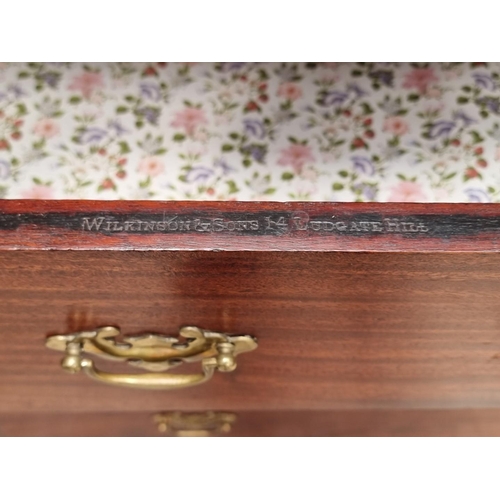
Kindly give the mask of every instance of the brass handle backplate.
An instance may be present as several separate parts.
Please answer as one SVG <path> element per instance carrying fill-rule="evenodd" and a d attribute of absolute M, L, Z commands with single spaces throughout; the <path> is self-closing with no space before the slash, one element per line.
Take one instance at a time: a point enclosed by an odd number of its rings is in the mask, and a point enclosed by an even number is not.
<path fill-rule="evenodd" d="M 92 331 L 86 331 L 70 334 L 49 336 L 46 341 L 46 346 L 52 349 L 66 352 L 61 364 L 64 369 L 71 373 L 83 371 L 91 378 L 108 384 L 149 389 L 175 389 L 194 386 L 207 381 L 212 377 L 215 371 L 228 372 L 233 371 L 237 366 L 235 358 L 239 354 L 253 350 L 257 347 L 256 339 L 248 335 L 238 336 L 214 332 L 190 326 L 181 328 L 180 336 L 187 340 L 183 344 L 178 338 L 168 337 L 156 334 L 146 334 L 138 336 L 123 336 L 123 342 L 115 340 L 120 334 L 120 330 L 109 325 Z M 129 374 L 104 372 L 95 367 L 94 362 L 83 354 L 92 354 L 108 360 L 121 361 L 148 371 L 149 373 Z M 202 372 L 194 374 L 170 374 L 162 373 L 185 362 L 189 363 L 198 361 L 202 363 Z"/>
<path fill-rule="evenodd" d="M 191 413 L 173 412 L 159 413 L 153 416 L 153 421 L 157 424 L 159 432 L 170 436 L 185 437 L 200 437 L 217 436 L 229 433 L 237 418 L 235 414 L 226 412 L 218 412 L 208 411 L 206 412 Z"/>

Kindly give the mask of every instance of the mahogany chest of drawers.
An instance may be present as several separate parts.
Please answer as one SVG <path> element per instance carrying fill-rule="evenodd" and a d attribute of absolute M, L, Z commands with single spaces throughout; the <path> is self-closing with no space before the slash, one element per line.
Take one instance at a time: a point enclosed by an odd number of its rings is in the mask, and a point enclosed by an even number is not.
<path fill-rule="evenodd" d="M 500 206 L 485 204 L 368 204 L 314 203 L 18 201 L 0 201 L 0 435 L 198 435 L 210 433 L 236 435 L 500 435 Z M 60 368 L 63 356 L 68 372 Z"/>

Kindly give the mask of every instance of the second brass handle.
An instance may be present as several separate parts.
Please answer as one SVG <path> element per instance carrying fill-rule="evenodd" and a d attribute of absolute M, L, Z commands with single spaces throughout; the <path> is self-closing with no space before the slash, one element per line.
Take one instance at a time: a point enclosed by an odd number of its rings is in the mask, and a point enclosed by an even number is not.
<path fill-rule="evenodd" d="M 125 342 L 117 342 L 115 338 L 121 333 L 115 327 L 104 327 L 94 331 L 48 337 L 46 344 L 49 348 L 66 351 L 61 366 L 70 373 L 82 371 L 93 379 L 107 384 L 130 387 L 159 390 L 177 389 L 195 386 L 210 380 L 215 371 L 230 372 L 237 367 L 235 358 L 238 354 L 255 349 L 257 345 L 255 339 L 249 336 L 232 336 L 200 329 L 196 327 L 186 327 L 181 330 L 181 335 L 189 341 L 181 344 L 178 339 L 152 334 L 142 335 L 138 337 L 124 337 Z M 94 354 L 103 358 L 118 361 L 124 361 L 154 373 L 121 373 L 105 372 L 95 367 L 94 360 L 84 357 L 84 353 Z M 172 374 L 162 373 L 184 362 L 201 361 L 202 372 L 193 374 Z"/>

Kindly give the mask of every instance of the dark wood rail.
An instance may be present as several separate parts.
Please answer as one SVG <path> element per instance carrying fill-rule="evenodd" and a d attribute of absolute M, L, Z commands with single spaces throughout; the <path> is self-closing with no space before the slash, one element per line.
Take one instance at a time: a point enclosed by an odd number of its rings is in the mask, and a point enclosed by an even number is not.
<path fill-rule="evenodd" d="M 61 250 L 177 250 L 284 251 L 357 252 L 362 251 L 385 252 L 496 252 L 500 250 L 500 205 L 490 204 L 325 203 L 199 202 L 123 201 L 78 201 L 0 200 L 0 249 Z"/>

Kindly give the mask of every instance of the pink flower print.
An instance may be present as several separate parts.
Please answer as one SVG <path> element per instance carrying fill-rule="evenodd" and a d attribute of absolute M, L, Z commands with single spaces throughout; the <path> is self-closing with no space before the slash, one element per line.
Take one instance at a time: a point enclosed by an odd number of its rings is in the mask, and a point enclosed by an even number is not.
<path fill-rule="evenodd" d="M 147 175 L 153 177 L 157 176 L 164 172 L 165 166 L 163 162 L 159 157 L 155 156 L 150 156 L 143 159 L 139 164 L 138 171 Z"/>
<path fill-rule="evenodd" d="M 35 185 L 30 189 L 23 192 L 20 194 L 26 199 L 53 199 L 53 191 L 50 186 L 42 185 Z"/>
<path fill-rule="evenodd" d="M 281 155 L 278 161 L 278 164 L 284 166 L 290 166 L 294 169 L 295 173 L 300 174 L 304 165 L 308 162 L 313 162 L 315 159 L 313 155 L 309 146 L 301 144 L 291 144 L 288 148 L 281 150 Z"/>
<path fill-rule="evenodd" d="M 203 130 L 198 130 L 192 136 L 194 140 L 204 143 L 208 140 L 209 136 L 207 132 Z"/>
<path fill-rule="evenodd" d="M 460 69 L 453 69 L 451 70 L 446 70 L 444 73 L 445 79 L 447 80 L 451 80 L 455 79 L 460 76 L 461 76 L 461 72 Z"/>
<path fill-rule="evenodd" d="M 420 202 L 425 201 L 426 197 L 420 185 L 414 182 L 406 181 L 401 181 L 400 183 L 392 188 L 391 197 L 387 200 L 390 202 Z"/>
<path fill-rule="evenodd" d="M 495 157 L 495 161 L 500 161 L 500 147 L 498 147 L 496 148 Z"/>
<path fill-rule="evenodd" d="M 201 125 L 207 123 L 207 120 L 205 116 L 205 112 L 201 109 L 191 107 L 187 107 L 182 111 L 176 113 L 174 120 L 171 124 L 173 127 L 185 129 L 184 130 L 186 134 L 192 136 L 197 128 Z"/>
<path fill-rule="evenodd" d="M 438 81 L 433 69 L 431 68 L 416 68 L 411 71 L 405 75 L 405 78 L 403 83 L 403 87 L 408 88 L 416 88 L 421 94 L 425 93 L 427 88 L 430 84 Z"/>
<path fill-rule="evenodd" d="M 432 87 L 427 90 L 426 95 L 431 98 L 439 99 L 441 97 L 442 93 L 440 89 L 436 87 Z"/>
<path fill-rule="evenodd" d="M 315 182 L 317 179 L 317 174 L 316 170 L 312 167 L 307 167 L 303 170 L 302 175 L 302 179 L 312 181 L 310 182 Z"/>
<path fill-rule="evenodd" d="M 33 129 L 35 134 L 43 138 L 48 139 L 55 136 L 59 134 L 60 129 L 57 123 L 53 120 L 49 118 L 41 118 L 35 125 Z"/>
<path fill-rule="evenodd" d="M 401 118 L 396 116 L 392 116 L 385 119 L 383 127 L 384 131 L 391 133 L 397 136 L 401 136 L 407 133 L 409 129 L 407 122 Z"/>
<path fill-rule="evenodd" d="M 299 86 L 294 83 L 290 82 L 285 82 L 280 85 L 278 89 L 277 95 L 291 101 L 294 101 L 300 98 L 303 94 L 302 90 Z"/>
<path fill-rule="evenodd" d="M 103 78 L 101 74 L 94 72 L 86 71 L 81 74 L 74 77 L 69 87 L 70 90 L 75 90 L 80 91 L 85 99 L 89 99 L 95 90 L 104 86 Z"/>

